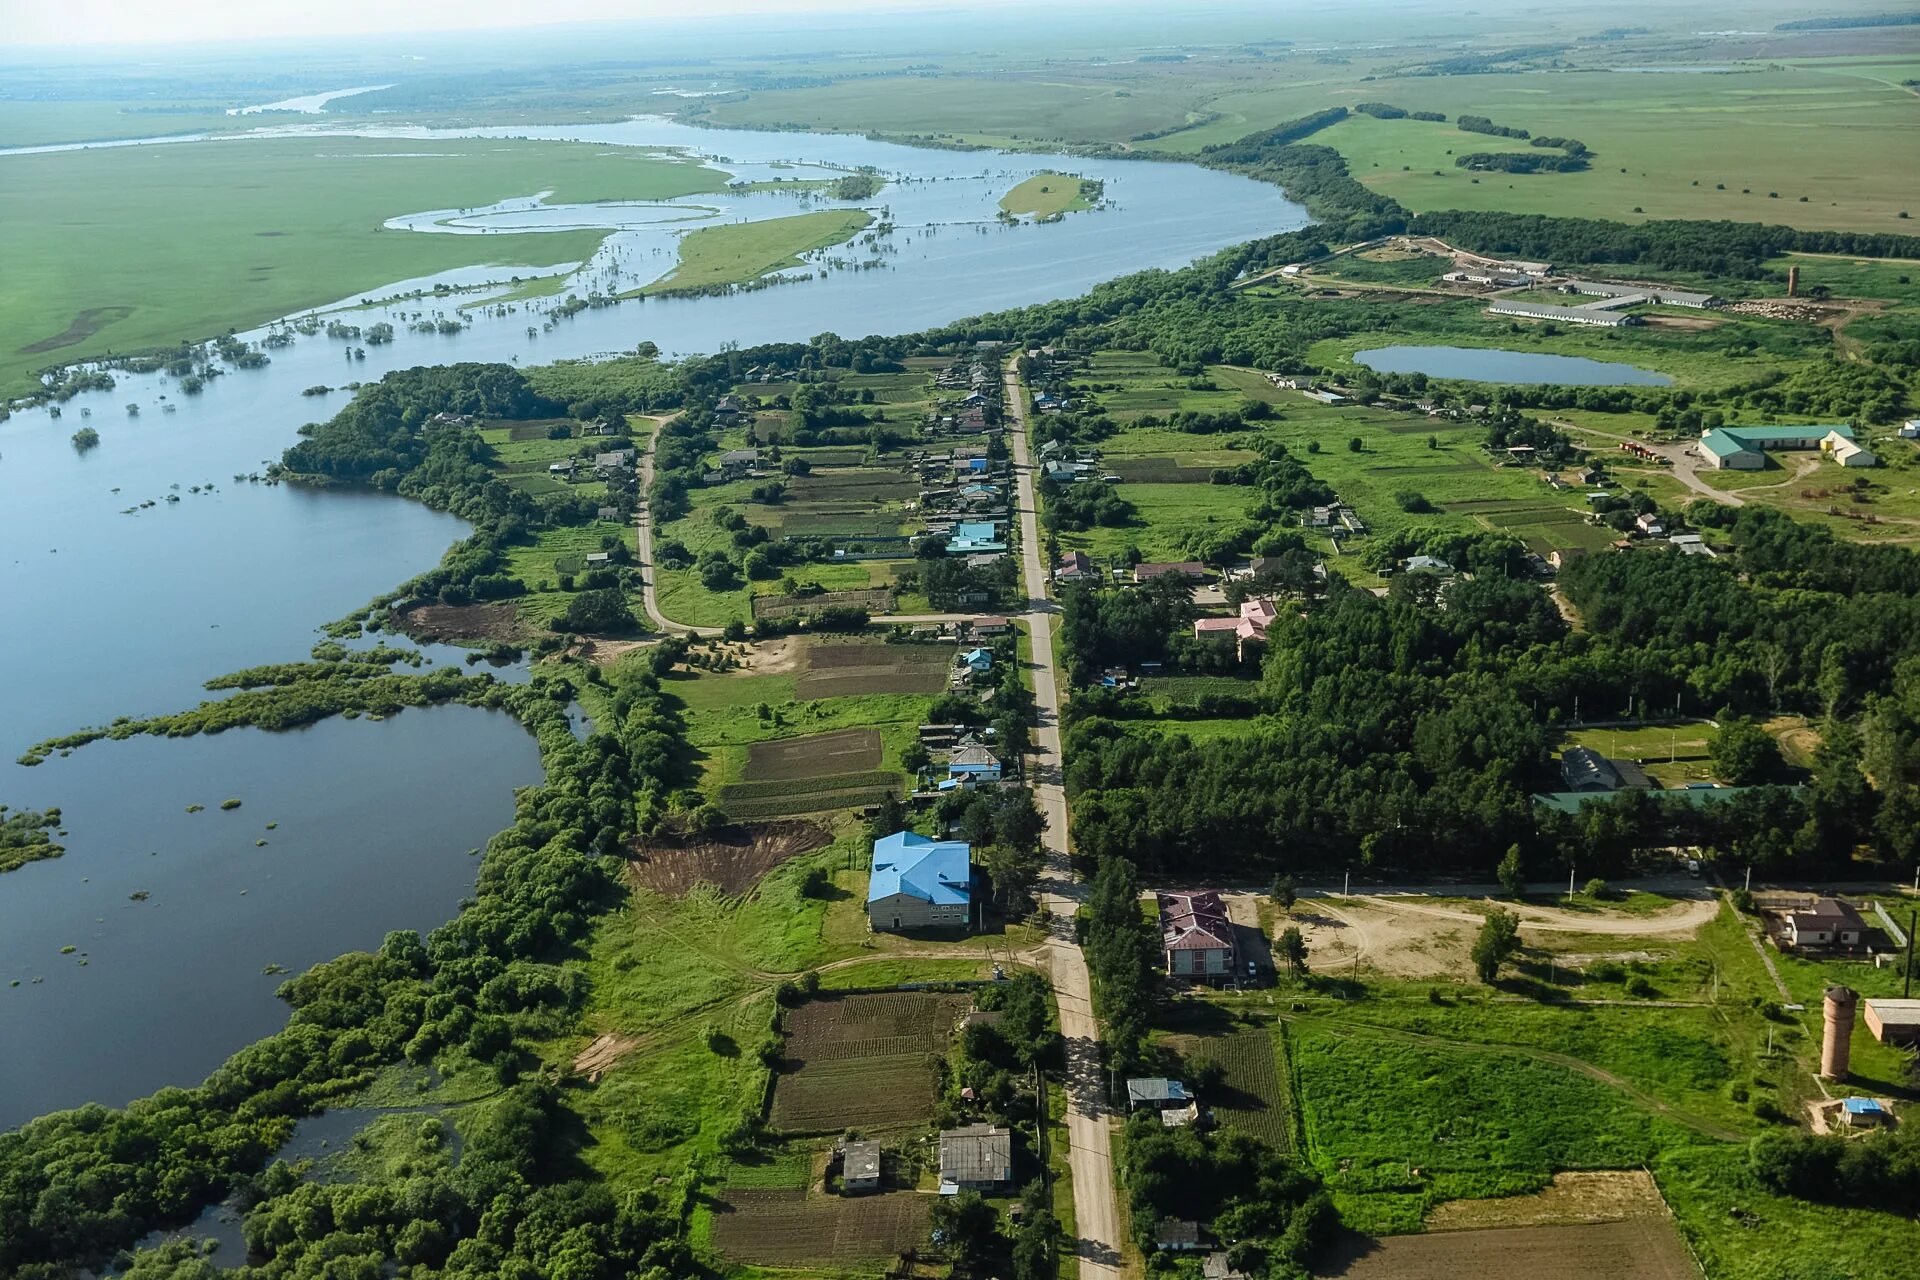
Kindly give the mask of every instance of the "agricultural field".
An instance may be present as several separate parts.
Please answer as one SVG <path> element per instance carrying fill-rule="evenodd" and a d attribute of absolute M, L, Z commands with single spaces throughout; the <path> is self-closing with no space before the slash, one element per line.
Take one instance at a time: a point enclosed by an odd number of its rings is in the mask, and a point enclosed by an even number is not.
<path fill-rule="evenodd" d="M 661 198 L 721 190 L 726 174 L 647 150 L 549 142 L 449 140 L 424 159 L 408 140 L 311 137 L 106 148 L 0 157 L 0 257 L 10 264 L 0 288 L 0 395 L 28 390 L 34 369 L 111 352 L 123 353 L 252 327 L 305 308 L 323 306 L 398 281 L 468 266 L 549 267 L 589 258 L 606 233 L 591 231 L 465 236 L 381 232 L 387 218 L 433 209 L 480 206 L 545 190 L 559 203 Z M 130 189 L 142 193 L 138 203 L 121 198 Z"/>
<path fill-rule="evenodd" d="M 628 873 L 634 883 L 666 897 L 683 897 L 706 885 L 725 896 L 740 896 L 750 891 L 773 869 L 794 858 L 833 843 L 831 833 L 810 822 L 776 821 L 729 826 L 715 833 L 653 838 L 636 842 L 628 852 Z"/>
<path fill-rule="evenodd" d="M 704 785 L 731 818 L 764 819 L 857 808 L 900 792 L 905 782 L 899 761 L 916 738 L 933 696 L 944 689 L 952 646 L 889 645 L 866 639 L 790 636 L 782 639 L 723 646 L 737 670 L 676 673 L 667 686 L 685 708 L 689 739 L 700 751 Z"/>
<path fill-rule="evenodd" d="M 835 1132 L 849 1127 L 868 1132 L 925 1122 L 935 1101 L 932 1059 L 944 1050 L 956 1022 L 971 1004 L 967 997 L 918 992 L 816 999 L 787 1014 L 785 1063 L 775 1082 L 769 1123 L 778 1131 L 790 1133 Z"/>
<path fill-rule="evenodd" d="M 1486 1277 L 1490 1280 L 1523 1280 L 1549 1274 L 1560 1280 L 1697 1280 L 1699 1271 L 1667 1218 L 1650 1213 L 1621 1221 L 1574 1225 L 1446 1231 L 1356 1242 L 1319 1272 L 1343 1280 L 1448 1280 L 1462 1276 Z"/>
<path fill-rule="evenodd" d="M 1242 1054 L 1264 1037 L 1299 1112 L 1300 1155 L 1326 1179 L 1348 1226 L 1385 1239 L 1358 1242 L 1327 1275 L 1435 1277 L 1478 1262 L 1488 1230 L 1515 1234 L 1515 1257 L 1560 1249 L 1572 1275 L 1636 1274 L 1608 1268 L 1599 1225 L 1608 1223 L 1648 1276 L 1691 1275 L 1688 1247 L 1715 1277 L 1757 1280 L 1793 1273 L 1791 1259 L 1831 1261 L 1835 1274 L 1893 1279 L 1885 1260 L 1920 1248 L 1920 1229 L 1897 1215 L 1839 1209 L 1770 1195 L 1748 1172 L 1746 1142 L 1824 1095 L 1811 1078 L 1818 1052 L 1819 990 L 1837 980 L 1872 994 L 1897 987 L 1898 975 L 1853 962 L 1775 957 L 1789 990 L 1813 1013 L 1788 1013 L 1750 938 L 1754 923 L 1704 894 L 1633 893 L 1623 900 L 1521 903 L 1523 948 L 1493 991 L 1470 984 L 1466 950 L 1485 901 L 1438 898 L 1311 898 L 1290 913 L 1307 937 L 1315 978 L 1297 989 L 1288 1012 L 1239 994 L 1206 997 L 1222 1029 L 1207 1035 L 1186 1030 L 1203 1013 L 1171 1018 L 1165 1043 L 1191 1060 L 1212 1053 L 1228 1065 L 1229 1099 L 1246 1089 Z M 1902 1057 L 1855 1030 L 1855 1089 L 1897 1092 Z M 1657 1188 L 1598 1185 L 1643 1167 Z M 1221 1111 L 1227 1125 L 1249 1123 L 1236 1101 Z"/>
<path fill-rule="evenodd" d="M 802 1189 L 729 1188 L 720 1193 L 711 1209 L 710 1244 L 715 1251 L 730 1261 L 761 1266 L 829 1271 L 838 1275 L 880 1273 L 903 1252 L 926 1243 L 928 1235 L 929 1197 L 910 1191 L 848 1197 Z"/>
<path fill-rule="evenodd" d="M 946 687 L 946 674 L 953 662 L 953 653 L 947 646 L 879 643 L 865 640 L 817 640 L 807 647 L 805 663 L 796 685 L 796 695 L 803 699 L 822 699 L 850 695 L 887 694 L 937 694 Z"/>
<path fill-rule="evenodd" d="M 1224 1085 L 1208 1108 L 1220 1123 L 1262 1140 L 1281 1152 L 1293 1150 L 1294 1142 L 1285 1079 L 1276 1065 L 1279 1044 L 1270 1030 L 1262 1029 L 1217 1036 L 1176 1036 L 1167 1041 L 1189 1067 L 1216 1061 L 1225 1069 Z"/>

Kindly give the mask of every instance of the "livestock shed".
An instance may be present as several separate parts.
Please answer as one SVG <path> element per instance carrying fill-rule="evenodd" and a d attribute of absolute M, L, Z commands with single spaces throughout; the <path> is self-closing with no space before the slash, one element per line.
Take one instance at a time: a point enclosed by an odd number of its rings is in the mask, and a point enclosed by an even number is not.
<path fill-rule="evenodd" d="M 1865 1025 L 1878 1041 L 1891 1045 L 1913 1047 L 1920 1046 L 1920 999 L 1888 999 L 1870 998 L 1863 1001 Z"/>

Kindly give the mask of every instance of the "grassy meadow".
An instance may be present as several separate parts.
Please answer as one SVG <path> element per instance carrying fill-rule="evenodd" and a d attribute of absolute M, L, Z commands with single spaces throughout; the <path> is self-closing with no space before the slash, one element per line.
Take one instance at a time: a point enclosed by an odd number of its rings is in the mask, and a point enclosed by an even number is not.
<path fill-rule="evenodd" d="M 655 199 L 723 189 L 723 172 L 643 150 L 507 140 L 437 142 L 428 157 L 414 140 L 315 137 L 237 140 L 0 156 L 0 256 L 10 267 L 0 278 L 0 394 L 31 389 L 33 370 L 92 356 L 202 339 L 402 280 L 467 266 L 548 267 L 589 258 L 605 233 L 593 231 L 459 236 L 381 230 L 386 218 L 433 209 L 471 207 L 552 189 L 555 202 Z"/>
<path fill-rule="evenodd" d="M 759 221 L 704 227 L 689 232 L 680 240 L 677 266 L 667 275 L 639 292 L 652 293 L 750 281 L 771 273 L 801 266 L 805 254 L 842 243 L 872 225 L 873 216 L 861 210 L 827 210 Z"/>
<path fill-rule="evenodd" d="M 1009 190 L 999 202 L 1000 210 L 1010 214 L 1044 220 L 1058 217 L 1068 212 L 1081 211 L 1094 207 L 1092 201 L 1086 197 L 1079 178 L 1071 175 L 1049 171 L 1034 175 Z"/>

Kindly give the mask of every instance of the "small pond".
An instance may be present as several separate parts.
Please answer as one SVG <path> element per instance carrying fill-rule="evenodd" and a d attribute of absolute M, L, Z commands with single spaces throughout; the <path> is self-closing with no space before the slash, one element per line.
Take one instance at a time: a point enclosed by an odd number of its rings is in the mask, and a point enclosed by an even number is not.
<path fill-rule="evenodd" d="M 1353 357 L 1356 362 L 1377 372 L 1401 374 L 1420 373 L 1433 377 L 1505 384 L 1603 385 L 1668 386 L 1673 380 L 1667 375 L 1625 364 L 1564 355 L 1442 345 L 1395 345 L 1359 352 Z"/>

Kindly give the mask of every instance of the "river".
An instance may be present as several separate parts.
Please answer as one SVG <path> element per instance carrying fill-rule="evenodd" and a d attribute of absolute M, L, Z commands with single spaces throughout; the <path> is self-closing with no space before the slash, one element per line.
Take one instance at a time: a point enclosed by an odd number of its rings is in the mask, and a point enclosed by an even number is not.
<path fill-rule="evenodd" d="M 391 369 L 459 361 L 539 362 L 629 350 L 645 339 L 679 355 L 836 332 L 849 337 L 910 331 L 988 311 L 1075 296 L 1104 280 L 1147 267 L 1174 268 L 1236 242 L 1304 225 L 1305 213 L 1265 184 L 1185 165 L 920 149 L 843 136 L 698 130 L 653 118 L 614 125 L 460 131 L 383 130 L 382 137 L 512 136 L 689 148 L 743 177 L 796 176 L 787 165 L 878 168 L 894 180 L 871 202 L 894 221 L 882 265 L 746 293 L 616 305 L 552 323 L 476 309 L 470 327 L 448 335 L 406 332 L 409 316 L 452 303 L 408 303 L 354 312 L 353 324 L 392 320 L 400 335 L 349 364 L 340 343 L 315 335 L 273 351 L 267 368 L 228 373 L 189 398 L 166 376 L 117 374 L 118 386 L 0 422 L 0 595 L 10 610 L 0 641 L 0 759 L 10 760 L 32 742 L 116 717 L 181 710 L 202 698 L 201 681 L 240 666 L 304 658 L 317 627 L 434 563 L 466 525 L 385 494 L 307 491 L 246 481 L 346 396 L 302 397 L 312 385 L 374 380 Z M 511 819 L 511 786 L 537 779 L 532 740 L 503 717 L 448 707 L 380 723 L 329 723 L 284 736 L 239 731 L 214 739 L 101 743 L 34 769 L 0 764 L 0 803 L 64 808 L 67 856 L 0 876 L 0 980 L 24 983 L 0 989 L 0 1125 L 83 1100 L 120 1103 L 167 1083 L 188 1083 L 284 1019 L 262 966 L 300 968 L 403 927 L 428 928 L 451 915 L 474 870 L 465 853 Z M 1049 225 L 1000 225 L 993 217 L 1001 193 L 1044 169 L 1103 179 L 1108 204 Z M 658 226 L 615 232 L 580 279 L 664 270 Z M 791 195 L 692 197 L 731 216 L 782 216 L 804 207 Z M 100 432 L 98 447 L 81 454 L 68 439 L 83 424 Z M 213 807 L 230 794 L 247 802 L 232 815 Z"/>

